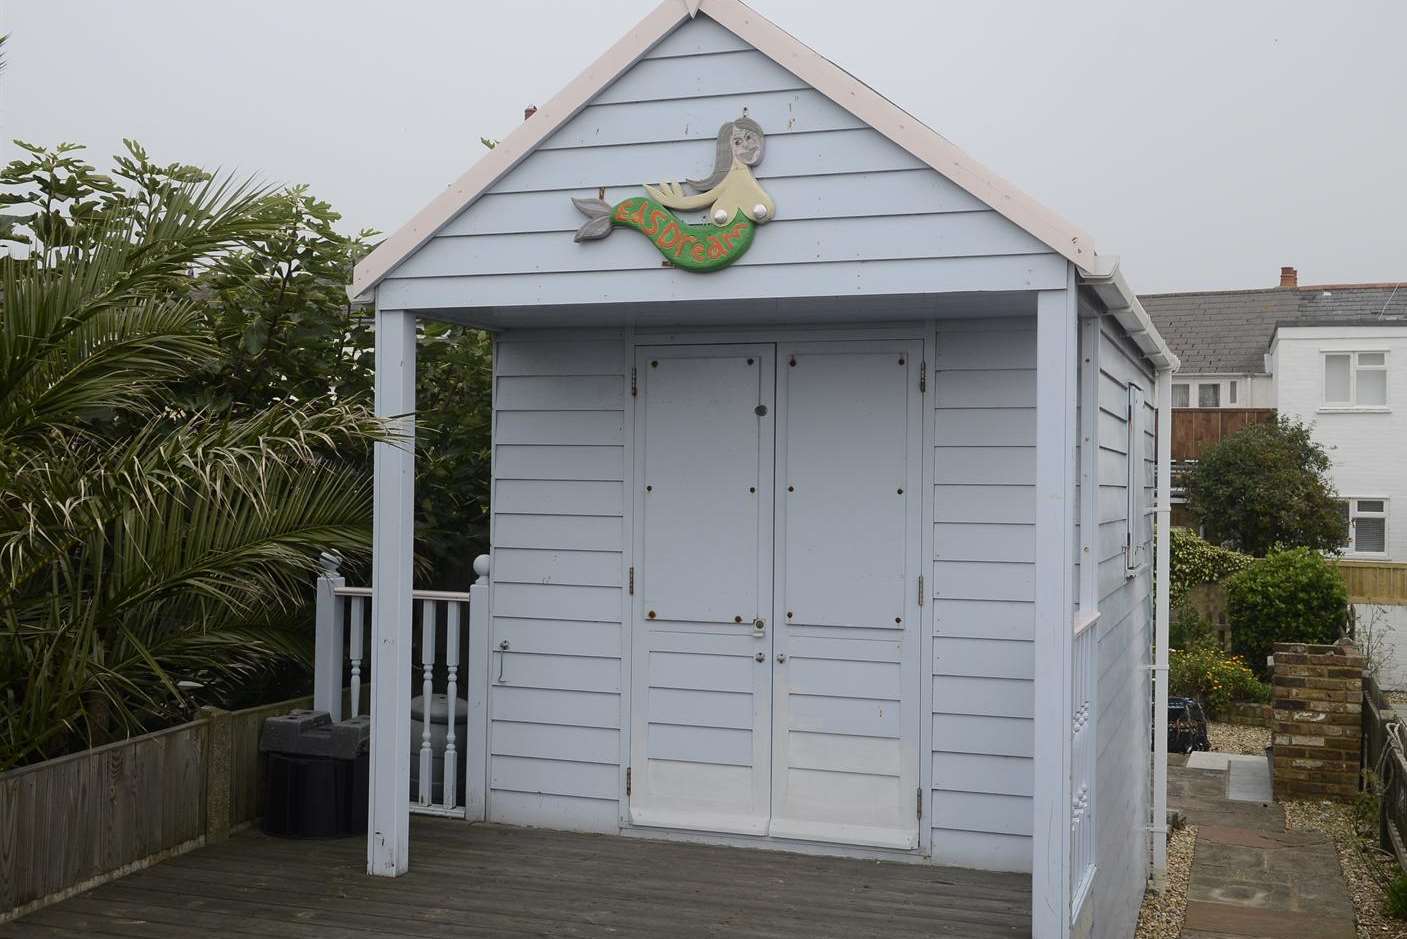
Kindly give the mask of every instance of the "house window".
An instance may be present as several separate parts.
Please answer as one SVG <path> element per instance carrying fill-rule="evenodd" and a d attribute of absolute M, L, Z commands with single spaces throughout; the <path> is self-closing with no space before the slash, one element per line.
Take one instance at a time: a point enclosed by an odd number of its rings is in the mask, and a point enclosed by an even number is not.
<path fill-rule="evenodd" d="M 1215 408 L 1220 407 L 1220 383 L 1199 383 L 1198 388 L 1198 407 L 1205 408 Z"/>
<path fill-rule="evenodd" d="M 1190 386 L 1185 383 L 1175 383 L 1172 387 L 1172 406 L 1175 408 L 1185 408 L 1190 407 Z"/>
<path fill-rule="evenodd" d="M 1345 552 L 1350 554 L 1386 556 L 1387 552 L 1387 501 L 1383 499 L 1347 499 L 1339 503 L 1346 529 Z"/>
<path fill-rule="evenodd" d="M 1326 407 L 1385 407 L 1387 403 L 1387 352 L 1333 352 L 1324 354 L 1324 391 L 1323 402 Z"/>
<path fill-rule="evenodd" d="M 1238 399 L 1238 382 L 1234 380 L 1228 382 L 1228 393 L 1227 397 L 1228 403 L 1233 405 L 1237 403 Z"/>

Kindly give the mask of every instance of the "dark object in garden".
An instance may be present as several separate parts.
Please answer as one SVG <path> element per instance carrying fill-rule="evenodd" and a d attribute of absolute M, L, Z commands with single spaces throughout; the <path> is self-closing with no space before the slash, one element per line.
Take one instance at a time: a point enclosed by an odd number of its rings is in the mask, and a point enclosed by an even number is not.
<path fill-rule="evenodd" d="M 267 834 L 288 837 L 330 837 L 365 834 L 368 815 L 369 769 L 369 720 L 365 716 L 334 723 L 327 712 L 295 710 L 286 716 L 266 719 L 261 734 L 260 749 L 265 755 L 265 802 L 261 829 Z"/>
<path fill-rule="evenodd" d="M 1169 697 L 1168 702 L 1168 726 L 1167 749 L 1169 753 L 1190 753 L 1194 751 L 1207 751 L 1211 749 L 1206 719 L 1201 705 L 1194 699 L 1179 697 Z"/>

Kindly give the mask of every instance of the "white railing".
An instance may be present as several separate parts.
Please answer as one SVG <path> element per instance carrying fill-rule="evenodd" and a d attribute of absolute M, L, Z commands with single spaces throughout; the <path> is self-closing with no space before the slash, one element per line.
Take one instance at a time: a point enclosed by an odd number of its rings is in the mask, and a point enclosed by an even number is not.
<path fill-rule="evenodd" d="M 1098 671 L 1096 613 L 1077 618 L 1072 650 L 1071 713 L 1071 857 L 1072 919 L 1078 921 L 1082 906 L 1092 884 L 1095 867 L 1095 779 L 1097 746 L 1096 723 L 1096 698 Z"/>
<path fill-rule="evenodd" d="M 407 632 L 419 626 L 418 666 L 419 708 L 412 707 L 412 722 L 419 720 L 419 730 L 412 734 L 412 769 L 407 791 L 412 812 L 476 819 L 483 818 L 486 721 L 488 555 L 475 560 L 476 581 L 469 591 L 415 590 L 412 595 L 412 622 Z M 314 708 L 329 711 L 334 721 L 369 713 L 371 671 L 372 589 L 346 585 L 335 558 L 326 557 L 317 588 Z M 461 661 L 467 657 L 468 668 L 461 675 Z"/>

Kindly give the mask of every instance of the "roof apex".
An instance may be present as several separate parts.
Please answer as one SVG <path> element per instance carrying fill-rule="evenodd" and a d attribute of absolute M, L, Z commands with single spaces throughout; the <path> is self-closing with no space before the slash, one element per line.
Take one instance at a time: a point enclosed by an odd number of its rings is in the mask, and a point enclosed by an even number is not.
<path fill-rule="evenodd" d="M 1106 275 L 1110 265 L 1097 255 L 1090 237 L 973 159 L 965 152 L 853 76 L 757 13 L 742 0 L 664 0 L 566 87 L 477 162 L 471 168 L 356 265 L 348 292 L 353 299 L 364 299 L 383 278 L 482 195 L 686 19 L 704 13 L 966 191 L 1073 263 L 1083 274 Z"/>

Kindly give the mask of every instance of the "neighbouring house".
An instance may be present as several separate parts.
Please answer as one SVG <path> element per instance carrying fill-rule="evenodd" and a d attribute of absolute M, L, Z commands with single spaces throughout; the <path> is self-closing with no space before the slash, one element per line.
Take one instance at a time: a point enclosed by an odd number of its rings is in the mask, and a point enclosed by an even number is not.
<path fill-rule="evenodd" d="M 414 411 L 416 320 L 442 319 L 494 332 L 493 488 L 487 632 L 464 677 L 487 731 L 466 740 L 472 817 L 516 824 L 815 851 L 1031 874 L 1034 935 L 1130 936 L 1149 875 L 1165 866 L 1163 766 L 1153 676 L 1166 673 L 1166 599 L 1154 605 L 1154 484 L 1165 494 L 1173 357 L 1110 257 L 1083 234 L 886 99 L 737 0 L 667 0 L 356 267 L 352 296 L 375 305 L 378 411 L 391 416 Z M 369 871 L 396 876 L 410 859 L 405 790 L 410 750 L 413 448 L 382 443 L 377 449 L 372 674 L 373 758 Z"/>
<path fill-rule="evenodd" d="M 1283 267 L 1277 288 L 1144 295 L 1141 300 L 1182 363 L 1173 381 L 1175 436 L 1174 459 L 1194 459 L 1203 447 L 1252 421 L 1270 419 L 1276 412 L 1313 424 L 1315 438 L 1326 447 L 1333 461 L 1333 482 L 1342 499 L 1346 526 L 1345 558 L 1407 562 L 1407 329 L 1407 283 L 1300 285 L 1294 267 Z"/>

